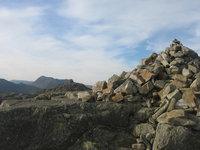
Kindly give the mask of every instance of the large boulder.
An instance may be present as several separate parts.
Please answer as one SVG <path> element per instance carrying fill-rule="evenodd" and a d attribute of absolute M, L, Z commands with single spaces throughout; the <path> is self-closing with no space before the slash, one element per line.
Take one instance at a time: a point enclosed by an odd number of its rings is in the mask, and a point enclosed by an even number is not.
<path fill-rule="evenodd" d="M 88 142 L 95 143 L 98 149 L 116 149 L 119 147 L 127 147 L 131 148 L 131 145 L 134 139 L 130 132 L 127 132 L 128 122 L 130 114 L 138 110 L 133 106 L 109 102 L 103 102 L 87 103 L 79 101 L 68 101 L 61 103 L 57 101 L 49 100 L 27 100 L 23 101 L 21 100 L 8 100 L 0 107 L 0 145 L 2 150 L 55 150 L 78 149 L 86 149 L 83 145 L 87 146 Z M 104 134 L 104 138 L 102 138 Z"/>
<path fill-rule="evenodd" d="M 191 131 L 191 130 L 185 127 L 179 126 L 174 126 L 166 124 L 158 124 L 156 131 L 156 136 L 153 145 L 153 150 L 199 150 L 200 148 L 200 141 L 196 139 L 198 139 L 200 135 L 200 133 Z"/>

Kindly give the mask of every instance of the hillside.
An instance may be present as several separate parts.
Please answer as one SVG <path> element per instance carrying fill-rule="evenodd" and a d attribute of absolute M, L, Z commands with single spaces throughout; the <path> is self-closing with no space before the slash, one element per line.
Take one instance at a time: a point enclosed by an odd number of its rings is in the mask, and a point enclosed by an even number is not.
<path fill-rule="evenodd" d="M 22 84 L 16 84 L 12 82 L 8 81 L 4 79 L 0 79 L 0 93 L 9 93 L 13 92 L 20 93 L 32 93 L 40 91 L 41 89 L 30 85 Z"/>
<path fill-rule="evenodd" d="M 71 80 L 65 79 L 55 79 L 51 77 L 48 77 L 42 76 L 40 77 L 30 85 L 34 86 L 38 88 L 45 89 L 52 88 L 60 84 L 66 83 L 70 81 Z"/>

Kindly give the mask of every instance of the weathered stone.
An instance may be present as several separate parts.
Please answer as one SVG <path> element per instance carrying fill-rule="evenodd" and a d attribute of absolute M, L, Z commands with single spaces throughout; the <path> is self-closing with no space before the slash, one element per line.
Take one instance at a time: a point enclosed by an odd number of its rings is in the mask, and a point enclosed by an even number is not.
<path fill-rule="evenodd" d="M 174 85 L 170 84 L 168 84 L 168 85 L 164 87 L 161 91 L 160 90 L 158 94 L 162 100 L 163 99 L 168 95 L 168 94 L 174 90 L 175 90 L 176 87 Z"/>
<path fill-rule="evenodd" d="M 145 145 L 141 143 L 136 143 L 138 144 L 132 144 L 132 149 L 135 150 L 146 150 L 146 149 Z"/>
<path fill-rule="evenodd" d="M 169 105 L 167 109 L 167 111 L 172 111 L 175 107 L 178 100 L 174 98 L 173 98 L 171 99 L 170 100 Z"/>
<path fill-rule="evenodd" d="M 169 103 L 169 101 L 167 100 L 164 101 L 166 102 L 163 104 L 163 107 L 162 105 L 159 109 L 158 108 L 152 116 L 152 119 L 156 120 L 159 116 L 167 110 Z"/>
<path fill-rule="evenodd" d="M 115 94 L 116 95 L 112 97 L 112 100 L 115 102 L 120 102 L 124 100 L 124 97 L 121 92 L 119 92 Z"/>
<path fill-rule="evenodd" d="M 177 74 L 181 72 L 181 69 L 179 67 L 175 66 L 170 66 L 169 71 L 168 75 L 169 74 Z"/>
<path fill-rule="evenodd" d="M 182 88 L 186 86 L 186 83 L 178 80 L 174 80 L 170 83 L 173 85 L 177 88 Z"/>
<path fill-rule="evenodd" d="M 111 88 L 105 88 L 107 89 L 103 89 L 102 93 L 105 94 L 109 94 L 114 92 L 115 91 Z"/>
<path fill-rule="evenodd" d="M 180 65 L 184 63 L 184 59 L 182 58 L 175 58 L 175 60 L 173 60 L 170 64 L 171 67 L 172 65 L 175 66 Z"/>
<path fill-rule="evenodd" d="M 87 102 L 93 100 L 93 97 L 91 92 L 87 91 L 81 91 L 77 93 L 78 99 L 82 101 L 83 102 Z"/>
<path fill-rule="evenodd" d="M 185 100 L 181 99 L 179 100 L 178 100 L 175 106 L 175 108 L 180 109 L 180 108 L 184 109 L 188 108 L 188 105 L 183 101 Z"/>
<path fill-rule="evenodd" d="M 161 52 L 160 54 L 161 58 L 160 62 L 166 67 L 167 66 L 169 66 L 169 59 L 168 55 L 164 52 Z"/>
<path fill-rule="evenodd" d="M 161 89 L 165 87 L 165 81 L 161 80 L 157 80 L 154 82 L 154 86 Z"/>
<path fill-rule="evenodd" d="M 190 86 L 190 88 L 192 88 L 196 90 L 199 90 L 200 88 L 200 78 L 198 78 L 194 80 Z"/>
<path fill-rule="evenodd" d="M 107 83 L 108 88 L 112 88 L 115 89 L 116 88 L 120 85 L 122 81 L 120 77 L 118 75 L 114 74 L 113 76 L 108 79 L 108 85 Z"/>
<path fill-rule="evenodd" d="M 139 92 L 142 94 L 148 94 L 154 87 L 153 83 L 150 81 L 148 81 L 148 82 L 144 84 L 140 89 L 139 87 Z"/>
<path fill-rule="evenodd" d="M 189 78 L 193 75 L 191 71 L 185 68 L 182 70 L 182 74 L 186 77 Z"/>
<path fill-rule="evenodd" d="M 101 92 L 103 89 L 107 88 L 107 84 L 106 81 L 99 81 L 93 86 L 92 91 L 93 89 L 93 93 Z"/>
<path fill-rule="evenodd" d="M 114 94 L 115 93 L 121 92 L 127 94 L 132 94 L 137 93 L 137 88 L 130 79 L 127 79 L 126 81 L 117 88 L 114 90 Z"/>
<path fill-rule="evenodd" d="M 175 76 L 174 74 L 172 78 L 175 80 L 177 80 L 185 83 L 187 80 L 187 78 L 181 74 L 175 74 Z"/>
<path fill-rule="evenodd" d="M 123 71 L 120 76 L 121 79 L 127 79 L 125 77 L 127 73 L 128 72 Z"/>
<path fill-rule="evenodd" d="M 129 78 L 133 80 L 137 83 L 141 85 L 142 84 L 145 82 L 143 78 L 137 74 L 132 73 Z"/>
<path fill-rule="evenodd" d="M 195 139 L 200 135 L 198 133 L 194 133 L 189 129 L 185 127 L 179 126 L 174 126 L 166 124 L 161 124 L 159 123 L 156 130 L 156 136 L 154 141 L 152 150 L 199 150 L 200 148 L 200 142 Z"/>
<path fill-rule="evenodd" d="M 148 81 L 153 77 L 153 73 L 145 69 L 140 72 L 140 76 L 146 81 Z"/>
<path fill-rule="evenodd" d="M 196 103 L 196 97 L 194 93 L 194 90 L 191 88 L 186 88 L 188 89 L 184 89 L 184 90 L 182 98 L 185 104 L 186 104 L 190 107 L 196 107 L 197 106 Z"/>
<path fill-rule="evenodd" d="M 182 95 L 180 91 L 177 89 L 175 89 L 175 90 L 167 95 L 167 98 L 170 99 L 175 98 L 177 100 L 181 99 Z"/>
<path fill-rule="evenodd" d="M 134 117 L 135 119 L 140 121 L 143 122 L 147 121 L 150 116 L 153 115 L 154 111 L 154 108 L 149 108 L 143 107 L 145 108 L 142 108 L 136 112 Z"/>
<path fill-rule="evenodd" d="M 181 117 L 185 117 L 186 115 L 185 111 L 182 109 L 176 109 L 169 112 L 166 112 L 161 115 L 157 118 L 157 121 L 160 123 L 172 123 L 176 118 Z"/>
<path fill-rule="evenodd" d="M 194 73 L 197 73 L 198 71 L 198 70 L 195 66 L 191 65 L 188 65 L 188 69 Z"/>
<path fill-rule="evenodd" d="M 145 134 L 150 133 L 155 134 L 155 131 L 152 125 L 147 123 L 144 123 L 136 125 L 134 129 L 133 130 L 133 135 L 137 137 L 144 135 L 147 135 Z"/>

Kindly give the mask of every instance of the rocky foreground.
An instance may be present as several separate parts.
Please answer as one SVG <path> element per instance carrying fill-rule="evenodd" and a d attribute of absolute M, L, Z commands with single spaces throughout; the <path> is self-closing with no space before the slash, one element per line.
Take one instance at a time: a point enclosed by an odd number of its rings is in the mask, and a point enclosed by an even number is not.
<path fill-rule="evenodd" d="M 50 90 L 33 97 L 21 100 L 10 99 L 2 101 L 0 107 L 0 150 L 103 150 L 200 150 L 200 61 L 200 57 L 192 50 L 182 45 L 178 40 L 174 40 L 168 48 L 159 54 L 154 53 L 148 58 L 142 59 L 142 64 L 130 72 L 123 72 L 120 76 L 114 75 L 106 81 L 100 81 L 95 84 L 92 91 L 85 89 L 80 91 L 74 90 L 67 92 L 63 90 L 61 95 Z"/>

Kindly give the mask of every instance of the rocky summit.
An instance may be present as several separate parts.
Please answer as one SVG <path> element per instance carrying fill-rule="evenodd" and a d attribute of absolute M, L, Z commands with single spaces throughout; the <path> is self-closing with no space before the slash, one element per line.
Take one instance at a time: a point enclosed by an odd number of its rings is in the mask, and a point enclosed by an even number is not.
<path fill-rule="evenodd" d="M 142 59 L 141 64 L 133 70 L 129 72 L 124 72 L 120 75 L 114 75 L 106 81 L 99 81 L 94 85 L 92 90 L 87 89 L 79 90 L 62 90 L 62 96 L 57 95 L 52 98 L 41 97 L 46 93 L 42 93 L 35 98 L 2 100 L 0 107 L 0 150 L 103 150 L 200 150 L 200 82 L 200 57 L 192 50 L 186 47 L 179 41 L 175 39 L 166 50 L 161 52 L 160 54 L 154 53 L 148 58 Z"/>

